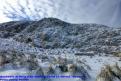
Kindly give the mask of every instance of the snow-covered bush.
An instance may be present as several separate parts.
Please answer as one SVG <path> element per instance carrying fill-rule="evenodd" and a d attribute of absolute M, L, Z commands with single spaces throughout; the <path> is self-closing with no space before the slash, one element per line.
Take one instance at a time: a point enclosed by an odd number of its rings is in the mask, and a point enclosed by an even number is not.
<path fill-rule="evenodd" d="M 118 81 L 116 80 L 120 81 L 121 79 L 121 69 L 118 65 L 117 63 L 113 66 L 107 65 L 103 68 L 102 69 L 100 73 L 97 77 L 96 81 Z"/>

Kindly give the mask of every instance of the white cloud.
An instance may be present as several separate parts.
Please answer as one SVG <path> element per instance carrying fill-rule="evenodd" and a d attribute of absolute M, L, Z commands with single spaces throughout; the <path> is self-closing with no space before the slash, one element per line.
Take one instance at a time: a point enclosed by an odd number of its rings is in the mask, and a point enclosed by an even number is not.
<path fill-rule="evenodd" d="M 121 20 L 118 19 L 121 19 L 121 16 L 117 14 L 121 14 L 120 9 L 121 11 L 120 5 L 121 7 L 121 0 L 72 0 L 74 1 L 66 0 L 61 0 L 61 2 L 57 4 L 60 4 L 60 6 L 58 10 L 58 12 L 57 10 L 59 16 L 57 17 L 64 19 L 66 16 L 67 21 L 69 21 L 75 23 L 99 23 L 108 25 L 113 26 L 120 26 L 121 24 L 118 23 L 116 25 L 116 22 L 120 22 L 121 23 Z M 119 6 L 119 10 L 118 8 Z"/>
<path fill-rule="evenodd" d="M 120 9 L 121 4 L 121 0 L 28 0 L 30 4 L 27 5 L 31 10 L 31 12 L 27 9 L 26 8 L 27 16 L 28 15 L 32 18 L 30 19 L 37 19 L 45 17 L 56 17 L 63 20 L 74 23 L 98 23 L 105 24 L 111 26 L 120 26 L 121 20 L 121 15 L 120 17 L 121 11 L 121 7 Z M 18 8 L 18 12 L 20 13 L 19 11 L 19 7 L 17 7 L 16 2 L 18 0 L 5 0 L 9 3 L 12 4 L 13 7 Z M 25 7 L 26 7 L 26 5 L 25 1 L 27 0 L 19 0 L 21 4 Z M 34 7 L 39 7 L 37 8 L 39 12 L 35 12 L 34 9 Z M 0 18 L 4 18 L 3 15 L 0 15 Z M 0 0 L 1 1 L 3 2 L 3 0 Z M 4 20 L 5 22 L 5 19 L 1 19 Z M 0 8 L 2 7 L 1 5 Z M 22 15 L 25 16 L 26 16 L 26 15 Z M 0 12 L 2 12 L 1 10 Z"/>

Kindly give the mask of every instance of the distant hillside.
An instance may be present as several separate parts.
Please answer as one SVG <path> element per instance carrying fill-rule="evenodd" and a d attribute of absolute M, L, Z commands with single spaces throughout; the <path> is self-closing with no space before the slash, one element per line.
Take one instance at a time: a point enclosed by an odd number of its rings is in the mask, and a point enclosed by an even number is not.
<path fill-rule="evenodd" d="M 30 21 L 22 22 L 20 21 L 4 23 L 0 25 L 0 37 L 3 38 L 12 38 L 17 41 L 26 43 L 38 48 L 46 48 L 44 49 L 52 48 L 50 49 L 59 48 L 79 48 L 81 52 L 82 51 L 93 51 L 97 53 L 99 52 L 102 53 L 111 53 L 115 51 L 120 51 L 121 49 L 121 29 L 119 28 L 112 28 L 104 25 L 96 24 L 71 24 L 60 20 L 55 18 L 45 18 L 39 21 Z"/>

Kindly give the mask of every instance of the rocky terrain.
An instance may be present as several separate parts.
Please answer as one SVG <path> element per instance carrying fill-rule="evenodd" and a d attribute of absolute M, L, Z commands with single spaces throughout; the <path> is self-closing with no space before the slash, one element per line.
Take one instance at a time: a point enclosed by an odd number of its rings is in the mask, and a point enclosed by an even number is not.
<path fill-rule="evenodd" d="M 12 22 L 4 23 L 0 25 L 0 37 L 3 38 L 12 38 L 12 39 L 17 41 L 18 42 L 29 44 L 32 46 L 40 48 L 48 49 L 61 48 L 78 48 L 82 51 L 92 51 L 100 53 L 104 53 L 109 54 L 115 51 L 120 51 L 121 39 L 120 34 L 121 36 L 121 29 L 119 28 L 114 28 L 103 25 L 95 24 L 73 24 L 67 23 L 58 19 L 54 18 L 45 18 L 39 21 L 27 22 L 29 21 L 21 22 Z"/>
<path fill-rule="evenodd" d="M 81 78 L 69 78 L 51 79 L 47 78 L 35 79 L 29 80 L 32 81 L 65 81 L 71 81 L 69 80 L 76 81 L 120 81 L 121 79 L 121 67 L 120 69 L 121 63 L 120 64 L 121 56 L 121 28 L 114 28 L 99 24 L 71 24 L 60 20 L 55 18 L 45 18 L 39 21 L 14 21 L 1 24 L 0 25 L 0 75 L 24 75 L 22 74 L 29 75 L 66 75 L 81 76 Z"/>

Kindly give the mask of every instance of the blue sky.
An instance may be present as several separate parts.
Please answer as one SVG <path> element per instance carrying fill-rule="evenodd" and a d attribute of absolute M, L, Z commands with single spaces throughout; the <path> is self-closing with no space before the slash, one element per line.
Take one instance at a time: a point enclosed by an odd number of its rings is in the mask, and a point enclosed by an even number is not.
<path fill-rule="evenodd" d="M 3 22 L 11 21 L 12 19 L 6 17 L 6 15 L 2 13 L 7 9 L 4 9 L 3 6 L 5 6 L 8 10 L 12 11 L 11 10 L 7 3 L 11 4 L 13 8 L 14 8 L 19 12 L 13 12 L 18 14 L 16 15 L 20 15 L 26 18 L 28 16 L 32 20 L 38 20 L 45 17 L 55 17 L 64 20 L 68 22 L 75 23 L 93 23 L 102 24 L 110 26 L 118 27 L 119 25 L 121 28 L 121 0 L 0 0 L 1 3 L 0 8 L 0 20 L 1 24 Z M 25 7 L 26 10 L 25 10 L 27 14 L 26 15 L 21 13 L 19 10 L 20 9 L 17 3 L 17 1 L 24 7 Z M 29 11 L 27 7 L 29 7 L 30 10 L 31 8 L 31 12 Z M 30 4 L 26 4 L 26 1 L 30 2 L 28 3 Z M 37 9 L 38 10 L 37 12 L 33 9 Z M 20 19 L 15 19 L 18 20 L 22 20 Z"/>

